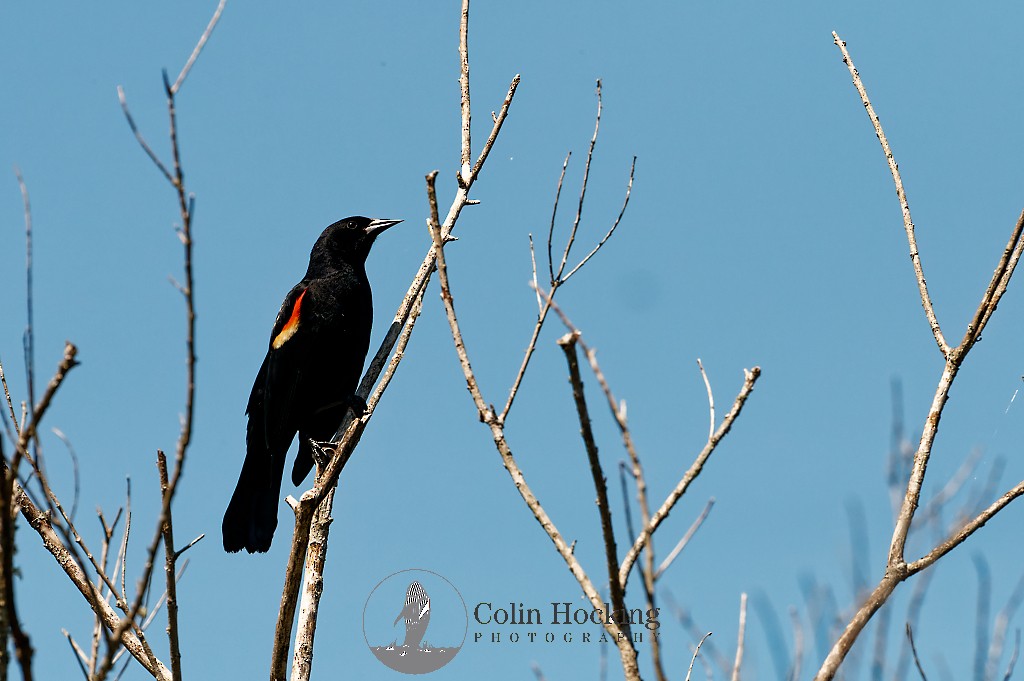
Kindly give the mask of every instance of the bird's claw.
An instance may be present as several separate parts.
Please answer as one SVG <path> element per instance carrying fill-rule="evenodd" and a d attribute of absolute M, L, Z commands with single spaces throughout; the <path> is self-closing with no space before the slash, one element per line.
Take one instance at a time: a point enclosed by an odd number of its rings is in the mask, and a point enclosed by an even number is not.
<path fill-rule="evenodd" d="M 333 455 L 333 444 L 330 442 L 318 442 L 314 440 L 310 440 L 313 459 L 318 470 L 322 470 L 326 467 Z"/>

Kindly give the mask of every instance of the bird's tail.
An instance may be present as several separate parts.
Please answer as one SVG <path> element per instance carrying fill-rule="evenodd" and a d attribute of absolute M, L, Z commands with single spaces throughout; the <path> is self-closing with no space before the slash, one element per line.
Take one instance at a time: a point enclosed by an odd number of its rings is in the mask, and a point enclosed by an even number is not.
<path fill-rule="evenodd" d="M 253 447 L 250 442 L 237 484 L 224 516 L 222 525 L 223 545 L 226 552 L 236 552 L 244 549 L 250 553 L 268 551 L 277 525 L 277 516 L 284 456 L 271 457 L 264 447 Z"/>

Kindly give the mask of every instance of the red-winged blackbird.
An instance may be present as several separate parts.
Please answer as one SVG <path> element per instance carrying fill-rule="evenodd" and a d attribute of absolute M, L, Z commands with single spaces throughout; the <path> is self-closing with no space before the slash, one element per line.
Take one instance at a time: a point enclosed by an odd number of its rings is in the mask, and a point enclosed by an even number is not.
<path fill-rule="evenodd" d="M 268 351 L 256 378 L 247 406 L 247 450 L 240 476 L 222 523 L 223 544 L 226 551 L 268 552 L 277 523 L 277 514 L 285 457 L 296 432 L 299 436 L 299 446 L 292 472 L 293 483 L 299 485 L 314 465 L 311 440 L 326 441 L 333 436 L 347 409 L 362 404 L 354 394 L 369 345 L 372 320 L 372 296 L 364 265 L 376 235 L 401 221 L 350 217 L 327 226 L 312 248 L 308 269 L 302 280 L 287 294 L 273 328 Z"/>

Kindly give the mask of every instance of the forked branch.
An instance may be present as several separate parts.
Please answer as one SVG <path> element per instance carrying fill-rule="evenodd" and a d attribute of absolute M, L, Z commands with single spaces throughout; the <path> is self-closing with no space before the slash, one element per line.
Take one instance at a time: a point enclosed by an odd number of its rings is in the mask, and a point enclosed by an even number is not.
<path fill-rule="evenodd" d="M 967 355 L 975 344 L 1006 290 L 1024 248 L 1024 211 L 1019 217 L 977 309 L 968 323 L 960 344 L 954 348 L 948 345 L 937 321 L 924 277 L 907 200 L 898 168 L 887 139 L 845 43 L 833 32 L 834 41 L 841 51 L 856 88 L 878 138 L 892 174 L 901 208 L 913 265 L 923 306 L 934 336 L 944 358 L 944 366 L 922 432 L 908 477 L 904 496 L 897 515 L 889 552 L 885 575 L 853 616 L 827 656 L 815 677 L 816 681 L 828 681 L 832 679 L 863 629 L 900 583 L 912 575 L 926 568 L 960 544 L 1014 499 L 1024 494 L 1024 482 L 1020 483 L 920 559 L 907 563 L 905 556 L 906 543 L 918 508 L 926 471 L 941 418 L 947 403 L 952 385 Z"/>

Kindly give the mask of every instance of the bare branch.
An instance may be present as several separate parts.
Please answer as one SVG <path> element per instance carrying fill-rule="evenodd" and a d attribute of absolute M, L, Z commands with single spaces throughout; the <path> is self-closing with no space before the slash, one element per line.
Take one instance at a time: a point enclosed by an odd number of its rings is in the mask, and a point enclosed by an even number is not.
<path fill-rule="evenodd" d="M 567 166 L 573 152 L 569 151 L 566 156 L 560 173 L 556 188 L 556 194 L 554 199 L 547 243 L 547 254 L 549 274 L 549 285 L 554 289 L 556 282 L 553 266 L 553 256 L 552 249 L 553 237 L 556 221 L 557 210 L 559 205 L 560 195 L 567 169 Z"/>
<path fill-rule="evenodd" d="M 912 630 L 910 623 L 907 623 L 905 628 L 906 634 L 912 653 L 914 662 L 921 677 L 922 681 L 927 681 L 927 678 L 919 659 L 914 640 Z"/>
<path fill-rule="evenodd" d="M 627 472 L 627 466 L 625 461 L 619 461 L 619 472 L 621 492 L 623 500 L 624 517 L 627 531 L 629 536 L 635 536 L 635 532 L 633 524 L 626 478 Z"/>
<path fill-rule="evenodd" d="M 994 271 L 993 276 L 971 321 L 968 325 L 960 345 L 957 349 L 961 356 L 965 355 L 973 345 L 981 336 L 983 330 L 1006 290 L 1024 248 L 1024 211 L 1022 211 L 1000 259 Z"/>
<path fill-rule="evenodd" d="M 91 677 L 86 665 L 89 661 L 84 652 L 74 640 L 68 631 L 62 628 L 61 630 L 72 649 L 75 658 L 78 663 L 81 670 L 86 681 L 90 681 Z"/>
<path fill-rule="evenodd" d="M 620 223 L 628 205 L 633 184 L 636 160 L 634 155 L 631 165 L 629 178 L 623 203 L 619 213 L 610 228 L 593 249 L 574 267 L 565 276 L 561 278 L 562 284 L 566 281 L 585 265 L 605 244 L 615 231 Z"/>
<path fill-rule="evenodd" d="M 954 548 L 962 543 L 976 531 L 982 527 L 997 513 L 1012 501 L 1024 493 L 1024 481 L 1022 481 L 947 539 L 923 557 L 906 565 L 907 576 L 917 573 L 931 565 Z"/>
<path fill-rule="evenodd" d="M 461 9 L 459 50 L 460 60 L 461 119 L 461 166 L 459 176 L 459 184 L 464 186 L 469 184 L 472 175 L 471 168 L 472 159 L 471 142 L 471 117 L 469 72 L 470 68 L 468 48 L 469 0 L 463 0 Z"/>
<path fill-rule="evenodd" d="M 32 528 L 40 537 L 44 546 L 51 554 L 85 598 L 93 610 L 102 616 L 105 627 L 112 632 L 121 631 L 118 640 L 142 665 L 148 672 L 161 681 L 171 681 L 170 672 L 152 653 L 139 637 L 127 627 L 122 628 L 120 619 L 89 579 L 80 566 L 71 556 L 67 548 L 53 530 L 46 513 L 39 510 L 17 486 L 15 490 L 15 496 L 19 501 L 22 513 Z"/>
<path fill-rule="evenodd" d="M 27 392 L 29 404 L 35 404 L 35 391 L 34 324 L 33 284 L 33 229 L 31 205 L 28 189 L 21 172 L 16 165 L 14 170 L 22 198 L 25 227 L 26 261 L 25 271 L 26 277 L 26 328 L 24 334 L 24 345 Z"/>
<path fill-rule="evenodd" d="M 444 240 L 442 230 L 431 224 L 431 231 L 434 243 L 442 297 L 455 347 L 468 389 L 481 419 L 488 427 L 504 465 L 525 503 L 546 532 L 581 587 L 588 600 L 596 607 L 603 608 L 603 600 L 563 537 L 528 485 L 506 441 L 502 423 L 482 396 L 470 363 L 455 310 L 444 254 Z M 615 621 L 606 621 L 604 627 L 618 647 L 626 678 L 631 680 L 640 678 L 635 655 L 630 638 L 623 633 Z M 432 179 L 428 176 L 428 194 L 432 185 Z"/>
<path fill-rule="evenodd" d="M 698 358 L 697 363 L 707 391 L 709 406 L 710 425 L 709 426 L 709 438 L 713 436 L 716 421 L 715 414 L 715 408 L 713 392 L 707 375 L 705 371 L 700 358 Z"/>
<path fill-rule="evenodd" d="M 302 595 L 299 606 L 299 624 L 295 639 L 295 649 L 291 671 L 291 679 L 298 681 L 308 681 L 311 671 L 315 631 L 320 599 L 323 589 L 323 571 L 325 565 L 333 500 L 336 487 L 332 486 L 328 491 L 325 499 L 316 509 L 310 528 Z"/>
<path fill-rule="evenodd" d="M 707 632 L 700 640 L 694 650 L 685 680 L 686 681 L 690 681 L 693 669 L 694 664 L 697 658 L 700 648 L 708 637 L 711 636 L 711 632 Z"/>
<path fill-rule="evenodd" d="M 182 548 L 177 550 L 174 554 L 175 558 L 178 558 L 184 553 L 195 545 L 205 537 L 205 533 L 199 535 Z"/>
<path fill-rule="evenodd" d="M 125 92 L 122 86 L 118 85 L 117 90 L 119 101 L 127 122 L 133 134 L 144 151 L 169 183 L 174 184 L 174 180 L 166 167 L 149 145 L 138 128 L 131 114 L 127 104 Z"/>
<path fill-rule="evenodd" d="M 630 629 L 624 597 L 624 589 L 617 577 L 618 558 L 605 477 L 598 455 L 598 450 L 592 430 L 576 353 L 576 343 L 578 335 L 570 332 L 557 341 L 565 354 L 569 371 L 569 378 L 580 424 L 580 432 L 584 443 L 597 496 L 596 501 L 600 517 L 609 581 L 610 598 L 613 612 L 621 613 L 624 617 L 621 627 L 628 636 Z"/>
<path fill-rule="evenodd" d="M 655 579 L 659 578 L 663 574 L 679 555 L 702 525 L 708 516 L 716 500 L 712 497 L 708 501 L 700 514 L 697 518 L 691 525 L 672 551 L 665 559 L 658 568 L 654 575 Z"/>
<path fill-rule="evenodd" d="M 514 95 L 520 81 L 520 75 L 516 74 L 511 83 L 499 113 L 494 118 L 494 124 L 483 149 L 479 155 L 473 167 L 470 183 L 476 180 L 493 146 L 505 120 Z M 474 205 L 480 202 L 475 200 L 467 200 L 467 205 Z"/>
<path fill-rule="evenodd" d="M 793 629 L 793 662 L 791 671 L 788 677 L 788 681 L 799 681 L 801 670 L 804 651 L 804 635 L 798 611 L 795 607 L 791 607 L 789 612 Z"/>
<path fill-rule="evenodd" d="M 172 516 L 168 502 L 168 511 L 162 523 L 161 533 L 163 538 L 165 557 L 165 580 L 167 616 L 167 632 L 168 636 L 171 668 L 173 681 L 181 681 L 181 657 L 178 627 L 178 610 L 176 594 L 176 564 L 177 554 L 174 547 Z M 172 491 L 170 484 L 166 457 L 162 451 L 158 451 L 157 461 L 161 494 L 165 500 Z"/>
<path fill-rule="evenodd" d="M 742 592 L 741 598 L 738 634 L 738 638 L 735 659 L 731 677 L 732 681 L 740 681 L 740 671 L 743 658 L 745 639 L 747 604 L 747 594 Z"/>
<path fill-rule="evenodd" d="M 916 241 L 915 229 L 899 169 L 879 120 L 858 72 L 846 47 L 846 43 L 833 31 L 832 35 L 835 43 L 841 50 L 844 62 L 847 66 L 881 146 L 892 175 L 901 209 L 912 262 L 923 307 L 934 337 L 940 350 L 947 357 L 951 349 L 944 337 L 937 319 L 928 290 Z"/>
<path fill-rule="evenodd" d="M 1002 681 L 1007 681 L 1011 678 L 1017 661 L 1019 656 L 1021 644 L 1021 632 L 1019 628 L 1015 632 L 1015 644 Z"/>
<path fill-rule="evenodd" d="M 2 361 L 0 364 L 0 383 L 3 387 L 6 402 L 9 409 L 9 414 L 16 436 L 20 438 L 20 432 L 21 430 L 14 406 L 3 369 Z"/>
<path fill-rule="evenodd" d="M 620 582 L 625 586 L 634 563 L 653 533 L 667 517 L 676 503 L 686 491 L 691 483 L 699 474 L 719 443 L 728 433 L 734 422 L 741 412 L 761 373 L 760 366 L 744 372 L 745 376 L 744 383 L 731 408 L 714 434 L 708 441 L 689 468 L 637 538 L 624 559 L 619 572 Z"/>
<path fill-rule="evenodd" d="M 990 282 L 960 344 L 953 349 L 948 345 L 939 327 L 927 289 L 914 234 L 914 227 L 896 163 L 862 82 L 843 41 L 833 32 L 834 42 L 840 49 L 888 161 L 902 209 L 905 229 L 923 306 L 936 341 L 945 358 L 945 365 L 934 395 L 913 460 L 902 502 L 897 515 L 888 557 L 886 573 L 875 589 L 854 615 L 832 648 L 815 677 L 816 681 L 827 681 L 833 678 L 863 628 L 900 582 L 930 565 L 961 543 L 1008 503 L 1024 492 L 1024 481 L 1014 488 L 924 557 L 907 565 L 905 558 L 906 543 L 919 503 L 922 488 L 933 445 L 952 384 L 966 356 L 976 342 L 1004 292 L 1024 249 L 1024 211 L 1019 217 Z"/>
<path fill-rule="evenodd" d="M 564 283 L 563 273 L 582 217 L 582 211 L 584 204 L 591 162 L 598 135 L 602 110 L 602 87 L 600 79 L 596 81 L 597 111 L 594 131 L 589 145 L 578 203 L 577 211 L 569 237 L 563 250 L 561 261 L 554 278 L 558 283 Z"/>
<path fill-rule="evenodd" d="M 988 654 L 985 671 L 985 679 L 995 679 L 1000 659 L 1003 655 L 1006 633 L 1009 623 L 1014 617 L 1024 598 L 1024 575 L 1022 575 L 1007 601 L 996 617 L 993 628 L 992 639 Z"/>
<path fill-rule="evenodd" d="M 528 234 L 531 260 L 532 274 L 532 286 L 535 290 L 538 308 L 538 314 L 540 314 L 543 308 L 543 305 L 540 294 L 537 275 L 537 271 L 536 258 L 532 233 Z"/>
<path fill-rule="evenodd" d="M 74 484 L 74 489 L 72 505 L 70 515 L 72 522 L 77 515 L 80 493 L 80 473 L 78 457 L 72 444 L 65 434 L 59 428 L 51 428 L 52 431 L 64 444 L 72 461 L 72 468 Z"/>
<path fill-rule="evenodd" d="M 560 195 L 570 154 L 566 156 L 558 182 L 549 230 L 547 246 L 551 291 L 540 310 L 522 361 L 512 385 L 505 405 L 497 419 L 502 425 L 507 418 L 535 349 L 542 328 L 557 290 L 579 269 L 601 248 L 615 230 L 625 211 L 632 185 L 632 168 L 625 201 L 618 217 L 610 230 L 595 248 L 567 275 L 563 277 L 564 269 L 582 217 L 582 210 L 588 181 L 590 165 L 599 127 L 602 106 L 601 101 L 601 83 L 597 80 L 598 108 L 593 136 L 590 145 L 583 178 L 576 217 L 557 272 L 553 269 L 552 244 L 555 222 Z M 539 297 L 541 292 L 534 277 L 533 286 Z M 636 160 L 634 156 L 633 168 Z"/>
<path fill-rule="evenodd" d="M 215 12 L 187 61 L 170 90 L 171 94 L 175 94 L 179 91 L 196 60 L 212 33 L 220 18 L 222 12 L 227 0 L 220 0 Z"/>

